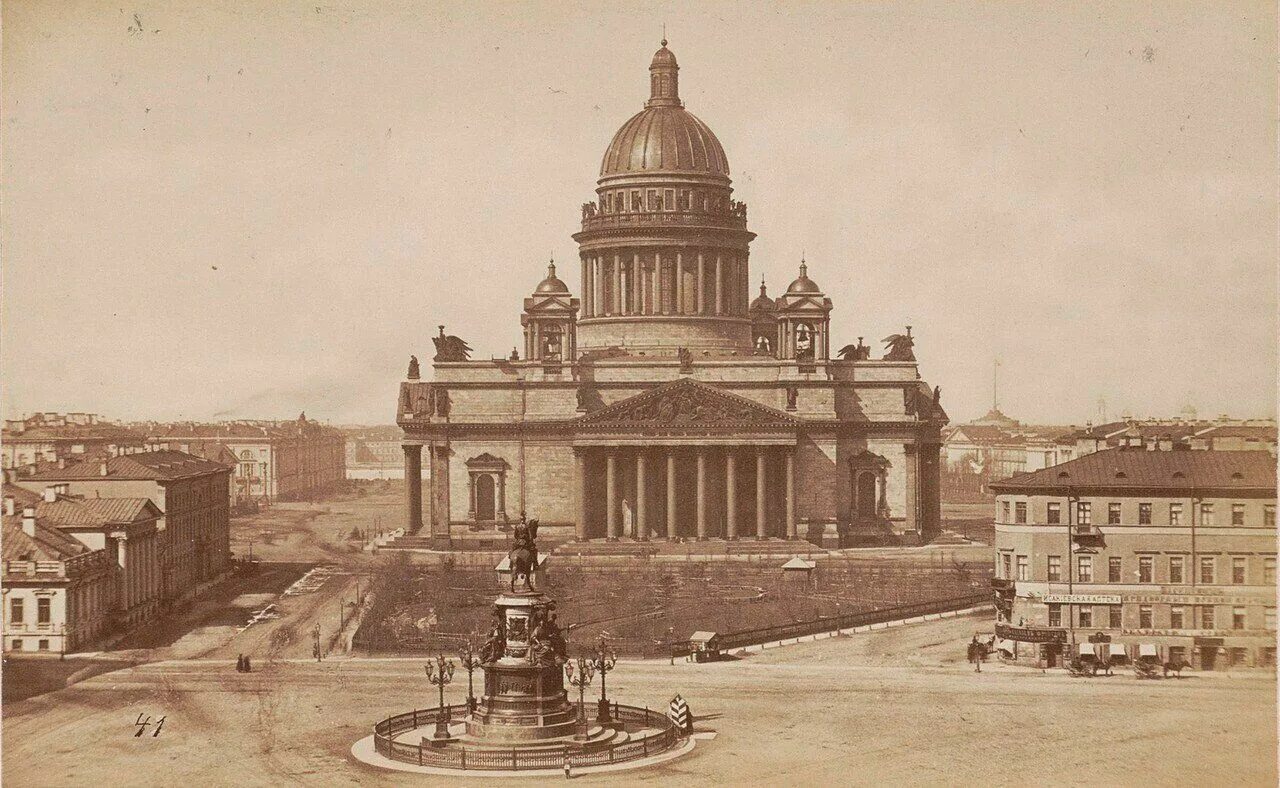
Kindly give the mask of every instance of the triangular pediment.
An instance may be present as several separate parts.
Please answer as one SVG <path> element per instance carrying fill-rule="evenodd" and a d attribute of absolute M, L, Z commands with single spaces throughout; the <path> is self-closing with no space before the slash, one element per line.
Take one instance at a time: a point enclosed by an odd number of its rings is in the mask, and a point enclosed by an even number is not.
<path fill-rule="evenodd" d="M 647 427 L 678 428 L 727 427 L 790 428 L 799 424 L 800 420 L 784 412 L 688 378 L 682 378 L 610 405 L 576 420 L 576 424 L 585 427 Z"/>
<path fill-rule="evenodd" d="M 529 312 L 564 311 L 574 311 L 573 303 L 574 299 L 570 294 L 536 294 L 533 296 L 525 299 L 524 311 Z"/>
<path fill-rule="evenodd" d="M 828 311 L 830 307 L 829 302 L 824 296 L 792 295 L 783 303 L 778 304 L 776 312 L 784 314 L 809 311 Z"/>

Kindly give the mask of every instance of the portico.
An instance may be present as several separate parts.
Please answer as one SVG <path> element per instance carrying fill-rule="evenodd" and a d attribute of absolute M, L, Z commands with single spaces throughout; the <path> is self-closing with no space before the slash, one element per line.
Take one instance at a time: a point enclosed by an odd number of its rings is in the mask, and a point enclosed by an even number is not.
<path fill-rule="evenodd" d="M 578 538 L 685 539 L 795 537 L 794 458 L 801 422 L 787 414 L 686 378 L 623 401 L 575 421 L 574 445 L 579 503 Z"/>
<path fill-rule="evenodd" d="M 581 513 L 577 525 L 577 539 L 682 539 L 795 538 L 794 444 L 722 444 L 667 442 L 655 445 L 609 444 L 584 444 L 577 447 L 577 491 Z M 738 468 L 754 469 L 748 476 L 735 472 Z M 751 485 L 743 496 L 743 481 Z"/>

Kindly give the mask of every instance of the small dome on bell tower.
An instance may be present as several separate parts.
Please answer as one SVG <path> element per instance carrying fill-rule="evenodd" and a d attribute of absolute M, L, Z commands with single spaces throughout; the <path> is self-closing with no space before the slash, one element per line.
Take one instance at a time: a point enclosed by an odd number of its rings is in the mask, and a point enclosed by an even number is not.
<path fill-rule="evenodd" d="M 557 277 L 554 259 L 548 263 L 547 275 L 537 286 L 534 292 L 537 294 L 560 293 L 567 294 L 569 290 L 566 284 Z"/>

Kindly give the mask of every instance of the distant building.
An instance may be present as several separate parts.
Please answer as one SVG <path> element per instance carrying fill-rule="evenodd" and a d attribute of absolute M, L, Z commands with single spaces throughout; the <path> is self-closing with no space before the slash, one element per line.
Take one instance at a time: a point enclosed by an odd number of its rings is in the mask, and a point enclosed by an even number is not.
<path fill-rule="evenodd" d="M 1017 658 L 1054 664 L 1076 643 L 1110 641 L 1133 653 L 1140 644 L 1157 645 L 1164 659 L 1186 659 L 1197 669 L 1274 665 L 1276 644 L 1276 458 L 1266 451 L 1225 451 L 1159 450 L 1135 446 L 1098 451 L 1059 465 L 990 484 L 996 495 L 996 550 L 997 636 L 1017 645 Z"/>
<path fill-rule="evenodd" d="M 0 588 L 3 594 L 3 649 L 5 653 L 16 652 L 63 653 L 76 650 L 99 639 L 108 631 L 116 604 L 117 585 L 113 557 L 104 549 L 91 549 L 72 536 L 39 521 L 34 506 L 18 508 L 14 497 L 6 497 L 4 510 L 0 517 L 3 562 L 0 566 Z"/>
<path fill-rule="evenodd" d="M 342 430 L 346 437 L 346 478 L 351 479 L 404 479 L 403 433 L 397 426 L 371 427 L 355 427 Z"/>
<path fill-rule="evenodd" d="M 232 492 L 232 499 L 239 502 L 254 501 L 297 500 L 326 492 L 345 479 L 345 436 L 337 429 L 309 420 L 303 414 L 295 421 L 239 421 L 211 424 L 189 423 L 155 424 L 145 425 L 147 448 L 181 451 L 207 457 L 233 455 L 235 459 Z"/>
<path fill-rule="evenodd" d="M 1066 427 L 1025 425 L 994 408 L 982 418 L 944 431 L 943 448 L 942 488 L 944 500 L 989 500 L 986 485 L 991 481 L 1050 466 L 1072 459 L 1076 454 L 1075 441 L 1068 435 L 1070 428 Z"/>
<path fill-rule="evenodd" d="M 1077 456 L 1110 448 L 1138 446 L 1157 449 L 1183 448 L 1216 450 L 1277 451 L 1277 427 L 1274 420 L 1234 420 L 1224 416 L 1215 421 L 1161 420 L 1157 419 L 1139 420 L 1130 419 L 1093 426 L 1071 432 L 1069 437 L 1075 444 Z"/>
<path fill-rule="evenodd" d="M 159 521 L 161 531 L 162 596 L 167 600 L 180 599 L 192 593 L 199 584 L 214 579 L 226 570 L 230 556 L 228 483 L 232 468 L 178 451 L 163 450 L 142 453 L 48 469 L 29 476 L 16 476 L 17 485 L 42 494 L 46 486 L 62 483 L 63 494 L 85 497 L 148 499 L 163 513 Z"/>
<path fill-rule="evenodd" d="M 103 421 L 95 414 L 79 413 L 58 414 L 50 412 L 31 415 L 21 419 L 5 420 L 0 437 L 0 459 L 6 469 L 39 463 L 74 462 L 90 457 L 108 457 L 145 450 L 143 436 L 123 426 Z"/>

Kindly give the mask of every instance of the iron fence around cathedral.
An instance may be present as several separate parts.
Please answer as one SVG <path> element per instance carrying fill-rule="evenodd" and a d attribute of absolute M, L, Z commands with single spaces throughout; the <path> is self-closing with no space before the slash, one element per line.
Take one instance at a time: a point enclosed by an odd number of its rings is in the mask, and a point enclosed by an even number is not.
<path fill-rule="evenodd" d="M 473 749 L 447 744 L 434 744 L 430 738 L 423 737 L 416 743 L 395 740 L 397 736 L 433 723 L 442 711 L 448 719 L 462 719 L 467 712 L 467 704 L 452 704 L 444 706 L 412 711 L 390 717 L 374 726 L 374 749 L 384 757 L 405 763 L 449 769 L 488 771 L 561 769 L 566 762 L 572 767 L 598 766 L 643 758 L 663 752 L 677 744 L 682 732 L 664 713 L 615 703 L 614 714 L 619 721 L 640 731 L 619 742 L 591 743 L 584 746 L 568 745 L 561 749 L 505 749 L 495 748 Z"/>
<path fill-rule="evenodd" d="M 829 616 L 821 615 L 778 625 L 719 632 L 719 649 L 724 651 L 783 640 L 934 614 L 959 610 L 993 603 L 990 590 L 968 594 Z M 360 632 L 352 643 L 355 648 L 372 652 L 413 656 L 456 652 L 468 639 L 468 635 L 453 633 L 438 633 L 405 636 L 386 632 Z M 687 656 L 692 650 L 687 641 L 635 639 L 608 637 L 607 641 L 611 649 L 621 656 L 636 659 L 664 659 L 674 656 Z M 571 652 L 576 646 L 571 628 L 568 634 Z"/>
<path fill-rule="evenodd" d="M 719 634 L 719 646 L 721 650 L 729 650 L 778 641 L 864 626 L 971 608 L 992 603 L 992 595 L 989 591 L 961 596 L 833 616 L 820 616 L 814 619 Z"/>

